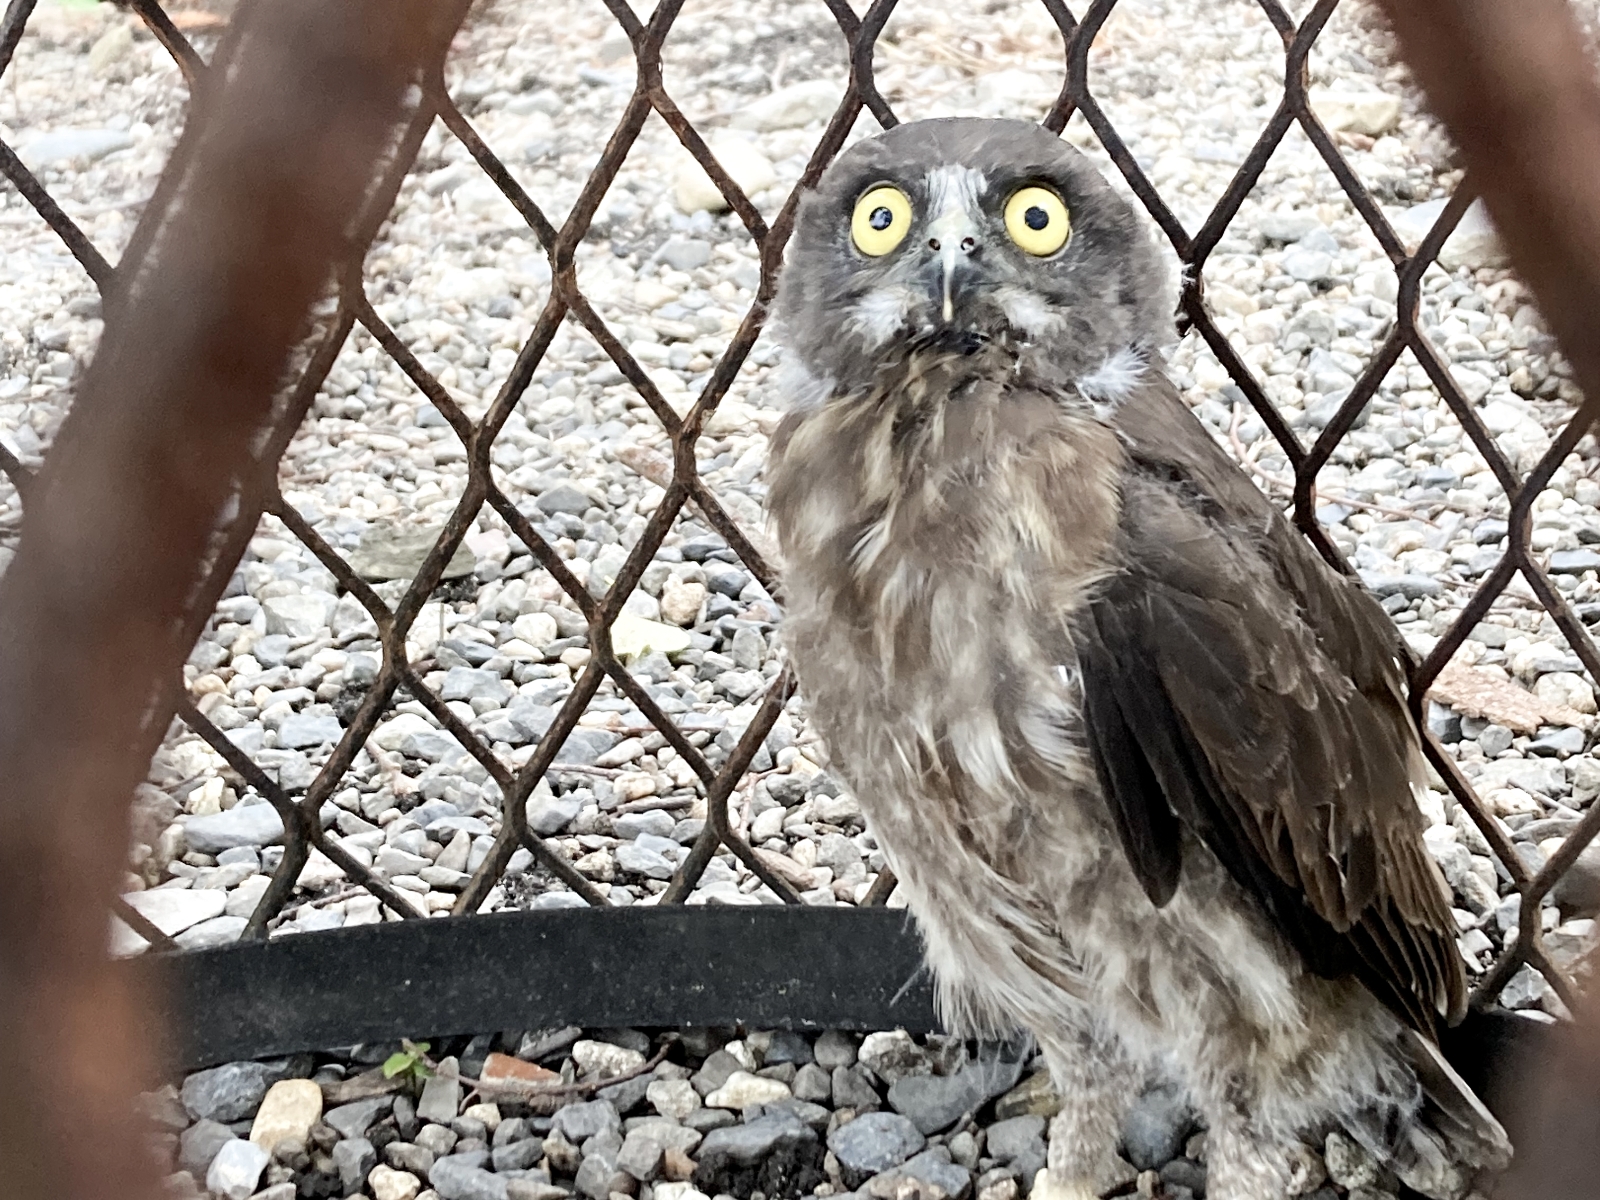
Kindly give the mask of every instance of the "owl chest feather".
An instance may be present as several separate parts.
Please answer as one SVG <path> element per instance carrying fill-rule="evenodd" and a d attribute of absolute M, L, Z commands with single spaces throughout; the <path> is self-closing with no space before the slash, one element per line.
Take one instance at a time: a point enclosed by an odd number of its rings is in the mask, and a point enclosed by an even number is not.
<path fill-rule="evenodd" d="M 1109 428 L 1038 391 L 1011 391 L 1000 381 L 943 380 L 935 396 L 915 386 L 796 413 L 774 444 L 768 499 L 786 559 L 786 634 L 800 680 L 836 766 L 853 786 L 920 920 L 948 1019 L 969 1029 L 1047 1023 L 1062 991 L 1082 991 L 1089 976 L 1147 1008 L 1156 993 L 1193 986 L 1153 978 L 1156 963 L 1195 965 L 1221 954 L 1258 972 L 1266 966 L 1253 924 L 1218 913 L 1213 903 L 1232 894 L 1202 854 L 1179 900 L 1158 914 L 1127 865 L 1082 738 L 1073 619 L 1114 562 L 1121 451 Z"/>

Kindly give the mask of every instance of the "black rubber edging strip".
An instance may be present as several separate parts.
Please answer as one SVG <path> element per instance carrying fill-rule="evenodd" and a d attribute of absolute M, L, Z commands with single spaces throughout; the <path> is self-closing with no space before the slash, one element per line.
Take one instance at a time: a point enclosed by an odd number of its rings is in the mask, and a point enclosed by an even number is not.
<path fill-rule="evenodd" d="M 297 935 L 263 943 L 135 959 L 127 965 L 164 997 L 158 1027 L 145 1031 L 167 1065 L 183 1071 L 220 1062 L 350 1046 L 354 1043 L 577 1024 L 589 1027 L 744 1026 L 777 1029 L 937 1029 L 931 983 L 912 922 L 902 909 L 707 906 L 690 908 L 571 909 L 397 922 Z"/>

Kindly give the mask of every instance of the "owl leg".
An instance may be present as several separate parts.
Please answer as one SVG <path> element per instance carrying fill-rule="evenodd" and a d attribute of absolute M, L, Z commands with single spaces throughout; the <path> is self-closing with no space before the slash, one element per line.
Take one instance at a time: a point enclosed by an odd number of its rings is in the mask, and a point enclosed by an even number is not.
<path fill-rule="evenodd" d="M 1081 1029 L 1053 1031 L 1053 1037 L 1040 1037 L 1062 1107 L 1049 1126 L 1048 1167 L 1038 1173 L 1031 1194 L 1034 1200 L 1096 1200 L 1107 1190 L 1128 1182 L 1128 1169 L 1117 1153 L 1124 1116 L 1141 1089 L 1145 1070 L 1130 1057 L 1116 1036 L 1088 1017 Z"/>
<path fill-rule="evenodd" d="M 1286 1147 L 1249 1115 L 1258 1110 L 1257 1102 L 1243 1097 L 1236 1081 L 1225 1097 L 1200 1097 L 1200 1104 L 1208 1123 L 1206 1138 L 1207 1200 L 1287 1200 L 1291 1193 L 1290 1157 Z"/>

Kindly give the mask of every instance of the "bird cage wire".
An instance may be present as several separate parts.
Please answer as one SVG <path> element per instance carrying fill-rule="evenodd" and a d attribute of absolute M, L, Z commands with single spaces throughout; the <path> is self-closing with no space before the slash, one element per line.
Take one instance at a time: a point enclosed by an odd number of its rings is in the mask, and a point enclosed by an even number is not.
<path fill-rule="evenodd" d="M 195 696 L 179 688 L 175 714 L 283 819 L 284 853 L 241 938 L 262 940 L 291 900 L 313 848 L 401 920 L 426 916 L 408 894 L 346 851 L 317 819 L 401 689 L 421 704 L 499 788 L 502 820 L 491 851 L 458 895 L 454 915 L 478 913 L 518 848 L 590 906 L 607 902 L 589 880 L 528 824 L 527 803 L 607 678 L 690 768 L 704 793 L 708 821 L 657 902 L 682 905 L 719 847 L 727 847 L 786 905 L 802 899 L 732 824 L 728 806 L 795 688 L 787 666 L 771 682 L 743 733 L 717 768 L 638 680 L 612 646 L 613 625 L 680 514 L 695 510 L 770 595 L 782 596 L 778 572 L 699 473 L 695 449 L 762 331 L 800 198 L 838 154 L 863 110 L 886 129 L 901 121 L 874 81 L 874 50 L 897 0 L 876 0 L 859 16 L 846 0 L 821 0 L 837 27 L 850 76 L 800 181 L 770 222 L 735 183 L 663 84 L 662 51 L 685 0 L 662 0 L 646 20 L 623 0 L 603 0 L 630 44 L 638 77 L 615 128 L 564 221 L 549 217 L 492 151 L 448 92 L 439 63 L 383 186 L 390 205 L 436 117 L 521 215 L 548 258 L 552 279 L 547 302 L 486 413 L 474 422 L 376 310 L 357 274 L 341 279 L 298 355 L 275 442 L 262 452 L 278 459 L 300 426 L 355 325 L 365 328 L 466 446 L 469 466 L 465 492 L 399 602 L 390 605 L 276 489 L 219 531 L 203 597 L 220 596 L 266 511 L 278 519 L 365 609 L 377 626 L 383 660 L 329 756 L 300 795 L 289 791 L 202 713 Z M 1531 545 L 1533 503 L 1590 427 L 1593 408 L 1581 406 L 1526 476 L 1519 475 L 1417 320 L 1423 277 L 1473 199 L 1469 185 L 1459 187 L 1415 253 L 1410 252 L 1312 109 L 1307 60 L 1340 0 L 1318 0 L 1298 22 L 1279 0 L 1256 0 L 1284 45 L 1283 99 L 1199 229 L 1187 231 L 1094 97 L 1089 52 L 1117 0 L 1095 0 L 1077 17 L 1062 0 L 1041 0 L 1066 46 L 1060 93 L 1040 120 L 1057 134 L 1079 112 L 1182 264 L 1178 331 L 1198 334 L 1271 433 L 1293 471 L 1292 520 L 1333 566 L 1352 571 L 1317 518 L 1315 482 L 1403 352 L 1409 349 L 1496 478 L 1510 506 L 1506 549 L 1450 629 L 1411 671 L 1410 702 L 1430 764 L 1485 838 L 1522 899 L 1517 934 L 1476 984 L 1474 1003 L 1489 1003 L 1524 963 L 1538 970 L 1568 1005 L 1574 1001 L 1573 981 L 1553 963 L 1541 939 L 1541 902 L 1600 829 L 1600 803 L 1593 803 L 1541 869 L 1531 871 L 1454 760 L 1428 730 L 1426 690 L 1519 574 L 1595 680 L 1600 677 L 1600 653 Z M 1301 128 L 1391 263 L 1398 280 L 1397 318 L 1335 414 L 1309 443 L 1292 428 L 1207 310 L 1205 265 L 1286 135 Z M 712 180 L 759 250 L 760 278 L 755 297 L 691 407 L 680 416 L 580 287 L 574 256 L 651 112 L 657 113 Z M 570 320 L 590 335 L 669 434 L 671 466 L 651 477 L 664 493 L 609 589 L 593 595 L 493 471 L 492 448 L 562 325 Z M 435 662 L 408 658 L 406 638 L 486 505 L 560 586 L 587 624 L 588 657 L 551 726 L 521 767 L 506 762 L 424 681 Z M 124 268 L 113 268 L 12 149 L 0 140 L 0 171 L 63 241 L 113 311 Z M 193 97 L 203 98 L 210 67 L 156 0 L 125 0 L 180 68 Z M 9 66 L 37 0 L 12 0 L 0 25 L 0 77 Z M 173 941 L 120 900 L 115 913 L 158 950 L 173 950 Z M 2 445 L 0 465 L 26 503 L 31 471 Z M 884 867 L 860 903 L 884 905 L 895 883 Z M 150 249 L 139 241 L 144 222 L 121 260 L 131 265 Z M 156 209 L 172 200 L 163 183 L 150 203 Z M 370 246 L 379 223 L 367 220 L 359 230 Z M 226 35 L 213 58 L 230 53 Z"/>

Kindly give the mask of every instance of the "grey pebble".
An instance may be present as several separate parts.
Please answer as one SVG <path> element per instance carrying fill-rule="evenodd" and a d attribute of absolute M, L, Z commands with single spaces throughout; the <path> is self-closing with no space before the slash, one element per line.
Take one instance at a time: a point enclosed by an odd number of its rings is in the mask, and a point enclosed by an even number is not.
<path fill-rule="evenodd" d="M 353 1139 L 362 1137 L 380 1114 L 389 1111 L 395 1100 L 390 1096 L 382 1096 L 353 1102 L 330 1109 L 323 1114 L 322 1121 L 337 1131 L 342 1138 Z"/>
<path fill-rule="evenodd" d="M 608 1130 L 620 1130 L 622 1122 L 617 1110 L 608 1100 L 598 1099 L 591 1101 L 567 1105 L 557 1112 L 552 1121 L 552 1129 L 573 1144 L 580 1144 L 588 1139 Z"/>
<path fill-rule="evenodd" d="M 580 516 L 590 508 L 595 507 L 594 502 L 589 496 L 572 484 L 563 482 L 556 485 L 543 492 L 535 502 L 537 508 L 548 515 L 565 514 Z"/>
<path fill-rule="evenodd" d="M 532 1168 L 544 1155 L 542 1140 L 535 1138 L 529 1138 L 494 1147 L 491 1152 L 491 1158 L 495 1172 L 502 1172 Z"/>
<path fill-rule="evenodd" d="M 892 1084 L 905 1076 L 932 1074 L 933 1064 L 926 1050 L 920 1046 L 904 1030 L 870 1033 L 863 1041 L 859 1051 L 859 1062 L 886 1084 Z"/>
<path fill-rule="evenodd" d="M 800 1067 L 791 1086 L 792 1092 L 797 1099 L 816 1103 L 827 1104 L 830 1100 L 832 1091 L 830 1074 L 815 1063 L 807 1063 Z"/>
<path fill-rule="evenodd" d="M 340 1141 L 333 1147 L 330 1156 L 343 1184 L 347 1196 L 359 1192 L 368 1175 L 377 1163 L 377 1155 L 372 1143 L 365 1138 L 354 1138 Z"/>
<path fill-rule="evenodd" d="M 701 1143 L 696 1154 L 697 1161 L 710 1172 L 718 1172 L 730 1165 L 748 1167 L 758 1163 L 780 1148 L 818 1140 L 816 1133 L 792 1114 L 763 1115 L 752 1122 L 710 1131 Z"/>
<path fill-rule="evenodd" d="M 240 804 L 227 811 L 188 818 L 183 824 L 187 844 L 191 850 L 214 855 L 221 851 L 238 847 L 260 847 L 280 842 L 284 834 L 282 819 L 270 804 Z"/>
<path fill-rule="evenodd" d="M 877 1112 L 864 1114 L 837 1128 L 828 1136 L 828 1146 L 846 1173 L 846 1182 L 856 1186 L 861 1180 L 900 1165 L 923 1148 L 926 1140 L 910 1120 L 897 1113 Z"/>
<path fill-rule="evenodd" d="M 443 1200 L 508 1200 L 507 1180 L 454 1155 L 438 1159 L 429 1174 L 429 1185 Z"/>
<path fill-rule="evenodd" d="M 235 1139 L 236 1135 L 228 1126 L 209 1119 L 202 1119 L 180 1134 L 178 1164 L 181 1168 L 197 1178 L 203 1178 L 213 1159 L 224 1144 Z"/>
<path fill-rule="evenodd" d="M 987 1129 L 986 1149 L 989 1156 L 1000 1161 L 1012 1161 L 1037 1148 L 1042 1152 L 1044 1145 L 1045 1119 L 1037 1115 L 1027 1115 L 996 1122 Z"/>
<path fill-rule="evenodd" d="M 185 1079 L 180 1093 L 183 1104 L 192 1116 L 225 1123 L 253 1117 L 270 1085 L 289 1076 L 285 1064 L 243 1061 L 226 1064 L 192 1074 Z"/>
<path fill-rule="evenodd" d="M 457 1115 L 461 1099 L 461 1083 L 454 1074 L 446 1074 L 441 1072 L 426 1080 L 417 1108 L 417 1116 L 422 1121 L 446 1124 L 453 1121 Z"/>
<path fill-rule="evenodd" d="M 425 1125 L 416 1132 L 416 1143 L 436 1158 L 442 1158 L 456 1148 L 456 1142 L 461 1141 L 456 1131 L 445 1125 Z"/>
<path fill-rule="evenodd" d="M 649 1182 L 655 1178 L 660 1168 L 665 1148 L 659 1136 L 647 1127 L 629 1131 L 615 1157 L 617 1167 L 642 1182 Z"/>
<path fill-rule="evenodd" d="M 524 1117 L 503 1118 L 492 1134 L 491 1145 L 495 1148 L 506 1146 L 534 1136 Z"/>
<path fill-rule="evenodd" d="M 1281 263 L 1284 272 L 1297 281 L 1312 283 L 1325 281 L 1331 277 L 1334 261 L 1332 256 L 1324 251 L 1311 249 L 1302 249 L 1298 247 L 1285 253 Z"/>
<path fill-rule="evenodd" d="M 85 128 L 81 129 L 59 129 L 34 135 L 17 145 L 17 156 L 29 167 L 35 169 L 45 166 L 80 159 L 92 162 L 113 152 L 133 146 L 133 139 L 127 131 L 108 129 Z"/>
<path fill-rule="evenodd" d="M 384 1160 L 392 1168 L 411 1172 L 426 1181 L 437 1156 L 424 1146 L 407 1142 L 392 1142 L 384 1148 Z"/>
<path fill-rule="evenodd" d="M 1546 728 L 1534 741 L 1528 744 L 1527 752 L 1531 754 L 1552 757 L 1565 757 L 1583 752 L 1588 737 L 1583 729 L 1573 727 Z"/>
<path fill-rule="evenodd" d="M 735 1124 L 739 1118 L 729 1110 L 708 1108 L 702 1108 L 690 1112 L 681 1120 L 685 1127 L 703 1134 Z"/>
<path fill-rule="evenodd" d="M 838 1030 L 825 1030 L 817 1038 L 813 1046 L 813 1054 L 817 1065 L 829 1071 L 854 1064 L 857 1058 L 856 1042 L 850 1035 Z M 788 776 L 766 781 L 773 798 L 787 807 L 800 802 L 804 798 L 805 780 Z M 779 784 L 790 785 L 798 790 L 792 798 L 780 797 L 774 786 Z"/>
<path fill-rule="evenodd" d="M 343 736 L 343 727 L 336 716 L 328 715 L 315 715 L 304 712 L 297 712 L 284 719 L 278 730 L 277 744 L 281 748 L 312 748 L 337 742 Z"/>
<path fill-rule="evenodd" d="M 264 1149 L 244 1139 L 236 1138 L 221 1146 L 206 1173 L 206 1186 L 209 1191 L 228 1200 L 246 1200 L 255 1192 L 262 1173 L 269 1161 L 269 1156 Z"/>
<path fill-rule="evenodd" d="M 882 1186 L 900 1180 L 916 1180 L 931 1186 L 934 1195 L 942 1195 L 952 1200 L 965 1200 L 972 1190 L 972 1173 L 967 1169 L 951 1161 L 949 1151 L 943 1147 L 933 1147 L 918 1153 L 892 1172 L 888 1172 L 869 1183 L 868 1188 L 875 1193 L 886 1189 Z"/>
<path fill-rule="evenodd" d="M 705 266 L 710 259 L 712 247 L 709 242 L 698 238 L 687 238 L 680 235 L 672 235 L 655 254 L 655 259 L 677 270 L 688 271 Z"/>
<path fill-rule="evenodd" d="M 1580 548 L 1572 550 L 1558 550 L 1551 553 L 1549 561 L 1549 570 L 1555 574 L 1580 574 L 1585 571 L 1600 570 L 1600 552 L 1590 548 Z"/>
<path fill-rule="evenodd" d="M 583 806 L 583 800 L 572 792 L 561 795 L 535 796 L 528 801 L 527 814 L 530 829 L 543 836 L 551 836 L 561 831 L 577 817 Z"/>
<path fill-rule="evenodd" d="M 1011 1073 L 996 1072 L 971 1064 L 951 1076 L 907 1076 L 896 1081 L 888 1088 L 887 1101 L 894 1110 L 908 1117 L 922 1134 L 929 1135 L 949 1127 L 964 1115 L 974 1113 L 991 1097 L 1007 1090 L 1017 1082 L 1021 1067 L 1019 1062 Z"/>
<path fill-rule="evenodd" d="M 556 764 L 591 765 L 603 754 L 621 741 L 621 736 L 607 731 L 580 727 L 571 732 L 554 759 Z"/>
<path fill-rule="evenodd" d="M 835 1067 L 831 1078 L 833 1103 L 837 1106 L 859 1109 L 878 1106 L 880 1098 L 868 1075 L 859 1063 L 848 1067 Z"/>
<path fill-rule="evenodd" d="M 613 1130 L 591 1139 L 591 1145 L 584 1148 L 585 1153 L 575 1177 L 575 1187 L 580 1194 L 588 1196 L 593 1200 L 606 1200 L 614 1192 L 627 1192 L 633 1180 L 617 1166 L 617 1156 L 621 1148 L 621 1137 Z"/>
<path fill-rule="evenodd" d="M 1124 1157 L 1140 1170 L 1155 1170 L 1169 1160 L 1182 1154 L 1184 1143 L 1195 1122 L 1183 1089 L 1172 1084 L 1158 1084 L 1147 1089 L 1135 1102 L 1125 1117 L 1122 1134 Z"/>
<path fill-rule="evenodd" d="M 657 809 L 643 812 L 624 814 L 613 819 L 613 830 L 616 837 L 627 840 L 636 838 L 643 834 L 666 838 L 670 836 L 677 822 L 672 815 L 662 810 Z"/>
<path fill-rule="evenodd" d="M 1486 757 L 1495 758 L 1511 748 L 1513 736 L 1510 730 L 1497 724 L 1489 724 L 1479 733 L 1477 740 L 1480 748 Z"/>

